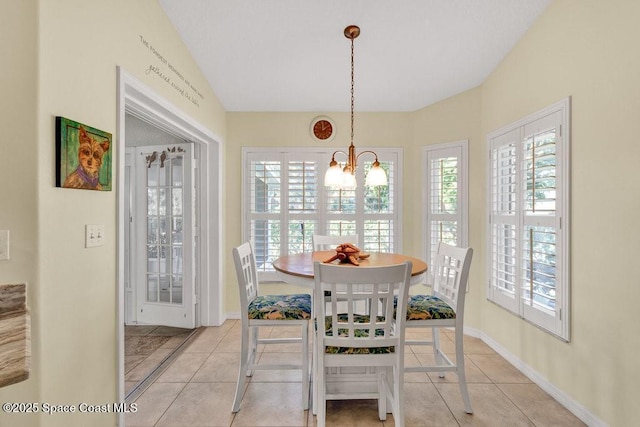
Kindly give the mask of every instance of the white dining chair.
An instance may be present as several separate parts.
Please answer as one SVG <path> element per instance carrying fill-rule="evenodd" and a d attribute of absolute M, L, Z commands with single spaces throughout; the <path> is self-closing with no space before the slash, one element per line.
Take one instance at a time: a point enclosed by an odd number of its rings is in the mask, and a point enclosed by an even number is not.
<path fill-rule="evenodd" d="M 345 243 L 350 243 L 358 247 L 358 234 L 344 235 L 325 235 L 315 234 L 312 236 L 313 250 L 316 251 L 329 250 L 334 249 L 339 245 Z"/>
<path fill-rule="evenodd" d="M 251 243 L 247 242 L 233 249 L 233 256 L 239 288 L 240 298 L 242 329 L 241 333 L 242 337 L 240 364 L 232 412 L 238 412 L 244 391 L 245 377 L 253 375 L 254 370 L 269 369 L 273 370 L 288 369 L 296 369 L 301 371 L 302 383 L 302 403 L 305 410 L 309 408 L 309 379 L 310 375 L 308 330 L 312 312 L 311 294 L 265 295 L 259 295 L 259 283 L 257 277 L 256 260 Z M 258 344 L 289 344 L 298 342 L 301 346 L 301 362 L 297 364 L 272 364 L 258 363 Z M 260 327 L 289 327 L 297 324 L 301 330 L 300 337 L 282 338 L 259 338 Z"/>
<path fill-rule="evenodd" d="M 346 243 L 350 243 L 358 247 L 358 234 L 342 235 L 325 235 L 315 234 L 312 236 L 313 248 L 314 251 L 319 251 L 336 249 L 337 246 Z M 330 296 L 330 292 L 325 292 L 325 300 L 328 301 L 328 297 Z"/>
<path fill-rule="evenodd" d="M 405 367 L 405 372 L 439 372 L 442 379 L 445 371 L 454 371 L 457 375 L 466 413 L 473 413 L 466 382 L 463 340 L 463 323 L 465 298 L 468 278 L 473 252 L 473 248 L 460 248 L 440 242 L 438 248 L 433 269 L 433 295 L 413 295 L 409 297 L 407 312 L 406 328 L 420 328 L 431 327 L 432 333 L 431 339 L 406 340 L 405 345 L 427 345 L 432 346 L 435 359 L 435 365 Z M 439 332 L 440 328 L 454 328 L 456 362 L 451 361 L 440 348 L 440 341 Z"/>
<path fill-rule="evenodd" d="M 314 266 L 315 298 L 323 298 L 326 291 L 331 292 L 328 303 L 315 305 L 317 330 L 314 348 L 316 369 L 315 380 L 317 427 L 325 426 L 327 400 L 362 399 L 378 399 L 379 420 L 385 420 L 387 412 L 387 399 L 389 399 L 396 426 L 404 426 L 404 344 L 406 309 L 412 266 L 410 260 L 405 263 L 383 267 L 343 266 L 316 262 Z M 359 382 L 367 375 L 372 377 L 369 388 L 361 384 L 349 390 L 348 372 L 354 373 L 353 369 L 364 370 L 365 374 L 355 373 Z M 367 300 L 370 313 L 366 314 L 354 310 L 354 300 Z M 395 314 L 394 299 L 397 295 L 399 314 Z M 347 307 L 347 312 L 339 312 L 338 306 Z"/>

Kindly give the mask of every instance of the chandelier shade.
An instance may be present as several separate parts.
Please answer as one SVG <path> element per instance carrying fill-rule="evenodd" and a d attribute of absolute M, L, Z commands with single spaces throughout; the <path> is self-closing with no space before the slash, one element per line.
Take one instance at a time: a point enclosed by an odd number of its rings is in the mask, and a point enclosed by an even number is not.
<path fill-rule="evenodd" d="M 380 165 L 378 161 L 375 161 L 367 174 L 365 181 L 365 185 L 370 186 L 384 186 L 388 184 L 387 175 L 383 168 Z"/>
<path fill-rule="evenodd" d="M 357 188 L 357 181 L 355 175 L 357 167 L 357 161 L 360 156 L 366 153 L 373 154 L 375 159 L 365 179 L 365 185 L 370 186 L 380 186 L 387 185 L 387 175 L 383 168 L 381 167 L 376 153 L 370 150 L 364 151 L 356 155 L 354 141 L 354 39 L 360 35 L 360 27 L 351 25 L 345 28 L 344 33 L 345 37 L 351 40 L 351 134 L 350 145 L 348 149 L 348 154 L 340 150 L 334 152 L 328 169 L 325 174 L 324 183 L 325 186 L 336 187 L 344 189 L 350 189 Z M 335 160 L 336 154 L 341 154 L 347 157 L 344 167 L 341 167 L 339 163 Z"/>
<path fill-rule="evenodd" d="M 325 174 L 324 181 L 324 186 L 336 186 L 338 187 L 342 185 L 342 181 L 343 171 L 339 164 L 334 160 L 330 163 L 330 167 L 327 170 Z"/>

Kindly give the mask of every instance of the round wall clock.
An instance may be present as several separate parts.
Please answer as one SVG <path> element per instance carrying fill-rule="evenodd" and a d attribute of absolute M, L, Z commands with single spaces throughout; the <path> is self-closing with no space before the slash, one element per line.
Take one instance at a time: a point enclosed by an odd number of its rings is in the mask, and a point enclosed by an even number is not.
<path fill-rule="evenodd" d="M 311 122 L 310 128 L 310 132 L 313 138 L 319 141 L 327 142 L 332 140 L 335 136 L 336 132 L 335 124 L 332 119 L 326 116 L 316 116 Z"/>

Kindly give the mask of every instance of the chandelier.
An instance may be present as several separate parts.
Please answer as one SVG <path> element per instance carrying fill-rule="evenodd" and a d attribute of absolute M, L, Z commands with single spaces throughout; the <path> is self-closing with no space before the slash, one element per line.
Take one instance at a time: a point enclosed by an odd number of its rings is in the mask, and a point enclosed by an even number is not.
<path fill-rule="evenodd" d="M 348 154 L 340 150 L 334 152 L 328 169 L 325 174 L 324 185 L 346 189 L 352 189 L 357 187 L 357 182 L 355 176 L 357 165 L 357 160 L 362 154 L 369 153 L 374 155 L 375 159 L 365 179 L 365 185 L 370 186 L 374 186 L 387 185 L 387 175 L 383 168 L 381 167 L 376 153 L 369 150 L 363 151 L 356 155 L 354 141 L 354 39 L 360 35 L 360 27 L 352 25 L 345 28 L 344 33 L 345 37 L 351 40 L 351 134 L 350 145 L 348 149 Z M 343 168 L 335 159 L 336 154 L 342 154 L 348 158 Z"/>

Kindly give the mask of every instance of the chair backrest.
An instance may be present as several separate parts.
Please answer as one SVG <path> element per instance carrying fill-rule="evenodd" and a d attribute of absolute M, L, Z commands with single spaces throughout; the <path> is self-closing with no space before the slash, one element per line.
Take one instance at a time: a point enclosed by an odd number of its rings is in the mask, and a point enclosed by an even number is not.
<path fill-rule="evenodd" d="M 468 278 L 473 252 L 473 248 L 461 248 L 453 246 L 440 242 L 438 246 L 433 273 L 434 278 L 433 289 L 433 294 L 443 300 L 452 307 L 454 307 L 458 317 L 461 317 L 463 313 Z"/>
<path fill-rule="evenodd" d="M 252 246 L 249 241 L 237 247 L 233 248 L 233 256 L 239 288 L 241 308 L 243 314 L 248 310 L 248 305 L 255 299 L 258 294 L 259 283 L 257 277 L 257 270 L 256 261 Z M 247 318 L 244 314 L 242 318 Z"/>
<path fill-rule="evenodd" d="M 337 236 L 331 235 L 325 235 L 313 234 L 313 251 L 329 250 L 334 249 L 339 245 L 345 243 L 350 243 L 358 247 L 358 234 L 348 235 L 341 235 Z"/>
<path fill-rule="evenodd" d="M 398 346 L 404 341 L 404 336 L 407 302 L 412 266 L 410 260 L 405 263 L 381 267 L 345 266 L 315 262 L 314 267 L 315 286 L 314 291 L 316 301 L 326 300 L 324 304 L 315 304 L 318 323 L 318 334 L 324 346 L 363 348 Z M 368 309 L 369 321 L 364 321 L 363 313 L 356 312 L 358 306 L 355 302 L 366 301 L 365 305 Z M 339 316 L 338 306 L 347 308 L 346 316 Z M 331 322 L 324 323 L 327 316 L 331 317 Z M 394 300 L 397 295 L 397 315 Z M 330 296 L 325 297 L 325 291 L 330 291 Z M 325 336 L 330 327 L 331 336 Z M 396 348 L 396 352 L 403 350 Z"/>

